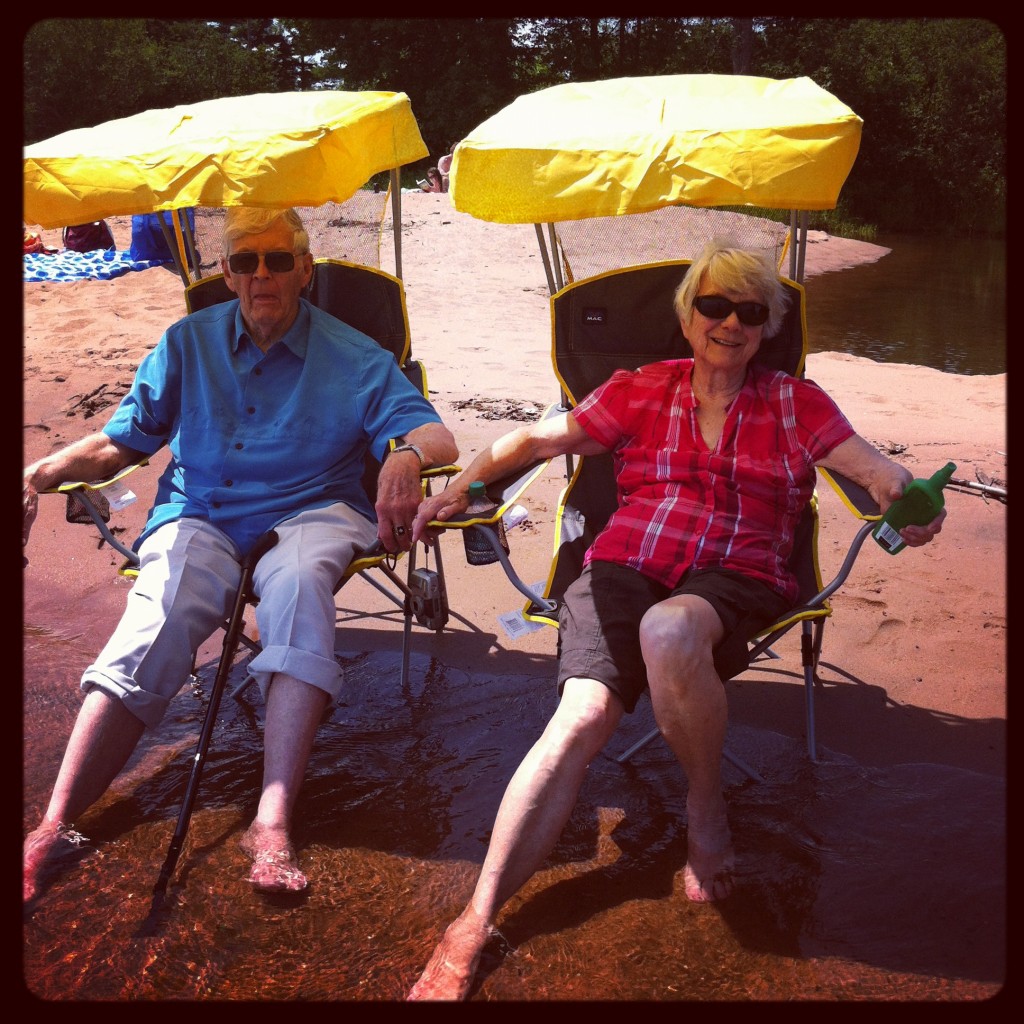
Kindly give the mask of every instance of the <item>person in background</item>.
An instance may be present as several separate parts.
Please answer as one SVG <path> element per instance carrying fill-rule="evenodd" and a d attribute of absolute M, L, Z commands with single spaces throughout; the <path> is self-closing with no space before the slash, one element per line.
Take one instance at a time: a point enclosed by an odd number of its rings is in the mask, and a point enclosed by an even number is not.
<path fill-rule="evenodd" d="M 441 175 L 437 167 L 429 167 L 426 173 L 426 180 L 421 183 L 421 191 L 438 193 L 447 191 L 442 180 Z"/>
<path fill-rule="evenodd" d="M 587 768 L 648 688 L 658 727 L 687 777 L 687 857 L 680 882 L 687 899 L 702 904 L 727 898 L 733 889 L 735 860 L 720 772 L 728 716 L 723 681 L 747 667 L 747 638 L 791 606 L 798 587 L 787 566 L 800 513 L 813 494 L 816 465 L 835 470 L 865 487 L 883 510 L 900 497 L 913 475 L 858 435 L 832 399 L 817 384 L 751 363 L 763 336 L 774 335 L 782 321 L 788 296 L 768 257 L 713 241 L 692 266 L 675 293 L 675 308 L 694 356 L 618 371 L 571 411 L 509 432 L 482 451 L 442 493 L 424 499 L 414 520 L 413 537 L 433 540 L 430 524 L 466 510 L 470 481 L 493 482 L 542 459 L 615 453 L 618 506 L 586 554 L 583 572 L 565 593 L 559 628 L 559 702 L 555 713 L 514 774 L 501 801 L 482 868 L 469 903 L 448 928 L 407 999 L 414 1001 L 465 999 L 501 908 L 533 876 L 554 847 L 576 803 Z M 913 547 L 930 542 L 941 528 L 945 510 L 930 524 L 900 531 Z"/>
<path fill-rule="evenodd" d="M 23 488 L 23 545 L 28 545 L 40 493 L 69 480 L 102 480 L 167 446 L 171 456 L 136 548 L 142 563 L 123 616 L 107 644 L 81 678 L 84 697 L 46 811 L 23 847 L 23 897 L 36 897 L 43 867 L 63 843 L 78 838 L 71 826 L 107 791 L 147 729 L 156 728 L 190 672 L 194 652 L 228 617 L 240 577 L 240 562 L 262 534 L 273 527 L 280 538 L 255 569 L 256 619 L 263 649 L 249 665 L 266 702 L 263 785 L 255 818 L 240 842 L 253 861 L 249 881 L 260 892 L 299 892 L 308 886 L 291 839 L 292 814 L 322 714 L 341 691 L 342 672 L 334 656 L 336 621 L 334 589 L 356 552 L 380 541 L 390 553 L 410 549 L 412 519 L 422 496 L 420 470 L 458 457 L 454 439 L 434 409 L 380 345 L 302 298 L 314 270 L 306 230 L 295 210 L 231 208 L 225 217 L 222 268 L 234 299 L 191 314 L 169 327 L 138 369 L 133 385 L 103 429 L 26 467 Z M 375 507 L 371 505 L 361 482 L 366 450 L 382 461 Z"/>
<path fill-rule="evenodd" d="M 450 174 L 453 156 L 454 145 L 449 147 L 448 152 L 439 159 L 437 166 L 442 178 L 443 191 L 448 192 L 450 184 Z"/>

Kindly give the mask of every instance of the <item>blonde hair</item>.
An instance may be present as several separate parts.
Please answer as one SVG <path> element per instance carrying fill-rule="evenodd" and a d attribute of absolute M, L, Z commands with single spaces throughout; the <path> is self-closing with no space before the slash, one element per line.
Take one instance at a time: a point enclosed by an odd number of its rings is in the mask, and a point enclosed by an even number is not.
<path fill-rule="evenodd" d="M 281 209 L 268 209 L 242 206 L 227 208 L 222 234 L 223 251 L 227 255 L 231 250 L 231 244 L 238 238 L 252 234 L 259 234 L 267 230 L 278 220 L 282 220 L 293 232 L 292 250 L 299 254 L 309 253 L 309 238 L 299 215 L 293 208 Z"/>
<path fill-rule="evenodd" d="M 732 293 L 754 292 L 769 309 L 769 317 L 763 328 L 763 337 L 771 337 L 778 332 L 789 304 L 790 298 L 769 255 L 765 252 L 748 250 L 735 246 L 725 239 L 717 239 L 708 243 L 698 258 L 690 267 L 674 296 L 674 307 L 678 316 L 688 323 L 692 314 L 693 304 L 701 285 Z"/>

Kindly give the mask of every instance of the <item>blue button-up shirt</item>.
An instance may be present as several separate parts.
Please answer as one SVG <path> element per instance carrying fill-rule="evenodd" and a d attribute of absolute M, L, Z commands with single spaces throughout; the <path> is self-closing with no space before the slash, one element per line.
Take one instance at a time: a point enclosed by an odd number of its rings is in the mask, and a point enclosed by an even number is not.
<path fill-rule="evenodd" d="M 303 300 L 290 331 L 264 354 L 247 335 L 237 299 L 199 311 L 173 324 L 139 366 L 133 385 L 103 430 L 110 438 L 150 456 L 167 443 L 172 459 L 159 481 L 155 503 L 136 546 L 157 527 L 181 517 L 200 517 L 220 527 L 245 554 L 262 533 L 301 511 L 344 501 L 373 521 L 374 513 L 361 482 L 366 450 L 382 460 L 389 440 L 441 417 L 398 367 L 393 356 L 363 334 Z"/>

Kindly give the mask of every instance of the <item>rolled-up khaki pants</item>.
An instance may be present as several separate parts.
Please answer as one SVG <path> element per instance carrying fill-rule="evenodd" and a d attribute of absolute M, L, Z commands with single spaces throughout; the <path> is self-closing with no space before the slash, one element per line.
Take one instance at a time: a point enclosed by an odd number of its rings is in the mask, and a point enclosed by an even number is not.
<path fill-rule="evenodd" d="M 107 644 L 81 678 L 82 690 L 98 687 L 122 700 L 128 710 L 151 728 L 160 722 L 171 700 L 187 681 L 196 650 L 230 614 L 241 575 L 239 550 L 225 533 L 204 520 L 185 518 L 160 527 L 140 545 L 140 569 L 120 621 Z M 334 657 L 336 615 L 333 590 L 356 553 L 376 540 L 376 525 L 342 502 L 305 512 L 277 524 L 278 543 L 263 556 L 255 569 L 253 585 L 258 601 L 256 617 L 263 649 L 248 667 L 265 697 L 273 675 L 281 671 L 325 691 L 335 701 L 340 693 L 343 672 Z"/>

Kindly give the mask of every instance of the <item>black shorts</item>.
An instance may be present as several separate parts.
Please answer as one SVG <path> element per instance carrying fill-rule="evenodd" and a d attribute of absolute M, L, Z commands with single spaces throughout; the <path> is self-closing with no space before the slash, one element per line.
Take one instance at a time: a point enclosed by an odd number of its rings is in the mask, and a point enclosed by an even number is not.
<path fill-rule="evenodd" d="M 748 668 L 748 639 L 760 629 L 772 623 L 791 607 L 791 603 L 765 583 L 724 568 L 688 571 L 674 589 L 653 581 L 631 568 L 605 561 L 592 561 L 566 590 L 560 614 L 558 690 L 560 695 L 565 681 L 575 676 L 600 681 L 620 697 L 627 711 L 631 713 L 648 683 L 639 640 L 639 623 L 649 608 L 673 595 L 695 594 L 711 604 L 725 627 L 724 639 L 714 648 L 714 667 L 724 681 Z"/>

